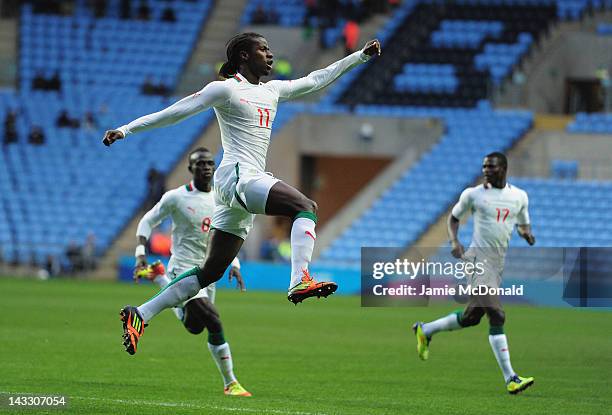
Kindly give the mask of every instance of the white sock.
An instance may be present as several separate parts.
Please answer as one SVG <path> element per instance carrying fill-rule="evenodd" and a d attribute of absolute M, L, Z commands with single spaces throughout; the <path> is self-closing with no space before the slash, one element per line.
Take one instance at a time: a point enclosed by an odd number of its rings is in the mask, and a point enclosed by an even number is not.
<path fill-rule="evenodd" d="M 294 220 L 291 231 L 291 279 L 289 289 L 300 283 L 303 275 L 303 269 L 307 270 L 311 259 L 316 237 L 315 228 L 315 223 L 312 219 L 301 217 Z"/>
<path fill-rule="evenodd" d="M 152 318 L 163 310 L 171 307 L 180 305 L 186 300 L 195 295 L 200 289 L 200 284 L 196 275 L 190 275 L 182 278 L 178 277 L 165 287 L 156 295 L 142 305 L 137 308 L 146 324 Z"/>
<path fill-rule="evenodd" d="M 440 331 L 450 331 L 462 328 L 461 327 L 458 321 L 458 317 L 456 313 L 453 313 L 446 316 L 436 320 L 428 323 L 424 323 L 422 327 L 424 333 L 427 337 L 431 337 L 434 334 Z"/>
<path fill-rule="evenodd" d="M 208 342 L 208 347 L 215 362 L 223 378 L 224 386 L 226 387 L 233 382 L 237 380 L 233 372 L 233 365 L 231 353 L 230 348 L 227 342 L 220 345 L 213 345 Z"/>
<path fill-rule="evenodd" d="M 171 282 L 171 280 L 168 276 L 164 275 L 159 275 L 155 277 L 153 281 L 161 288 L 163 288 Z M 177 318 L 178 320 L 183 321 L 184 313 L 183 308 L 181 307 L 173 307 L 172 310 Z"/>
<path fill-rule="evenodd" d="M 516 375 L 511 365 L 508 345 L 506 335 L 504 334 L 497 334 L 495 335 L 489 335 L 489 342 L 498 363 L 503 373 L 504 378 L 506 382 L 513 376 Z"/>

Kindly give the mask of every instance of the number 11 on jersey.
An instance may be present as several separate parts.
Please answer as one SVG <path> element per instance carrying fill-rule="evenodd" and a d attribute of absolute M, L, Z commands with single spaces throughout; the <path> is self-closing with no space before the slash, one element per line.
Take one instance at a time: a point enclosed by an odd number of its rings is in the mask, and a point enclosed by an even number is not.
<path fill-rule="evenodd" d="M 266 115 L 265 123 L 265 127 L 269 127 L 269 123 L 270 115 L 269 109 L 265 108 L 257 108 L 259 115 L 259 124 L 262 128 L 264 125 L 263 126 L 264 111 Z"/>

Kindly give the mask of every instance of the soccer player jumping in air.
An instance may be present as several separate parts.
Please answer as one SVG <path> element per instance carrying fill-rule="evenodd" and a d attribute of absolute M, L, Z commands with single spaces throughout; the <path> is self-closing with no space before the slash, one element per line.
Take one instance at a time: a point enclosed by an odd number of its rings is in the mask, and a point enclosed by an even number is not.
<path fill-rule="evenodd" d="M 202 267 L 195 267 L 177 277 L 157 295 L 139 307 L 128 306 L 123 309 L 124 331 L 129 336 L 134 348 L 145 327 L 141 324 L 137 331 L 130 325 L 135 316 L 147 322 L 164 309 L 177 305 L 194 295 L 202 288 L 218 280 L 240 249 L 252 225 L 255 214 L 286 216 L 293 220 L 291 235 L 291 279 L 287 298 L 295 304 L 313 296 L 328 296 L 338 288 L 334 282 L 317 282 L 307 273 L 315 241 L 316 203 L 291 186 L 265 173 L 265 161 L 278 102 L 300 97 L 320 90 L 355 66 L 381 53 L 379 40 L 368 41 L 362 50 L 354 53 L 326 67 L 297 80 L 260 82 L 261 78 L 272 72 L 273 55 L 265 38 L 257 33 L 242 33 L 229 40 L 226 51 L 227 60 L 220 69 L 220 75 L 227 80 L 211 82 L 198 92 L 181 100 L 162 111 L 144 116 L 105 134 L 102 142 L 108 146 L 130 134 L 174 124 L 209 108 L 213 108 L 219 122 L 224 156 L 214 176 L 215 208 L 206 259 Z"/>
<path fill-rule="evenodd" d="M 208 240 L 211 223 L 215 205 L 212 190 L 212 181 L 215 165 L 212 153 L 207 148 L 199 147 L 190 153 L 188 168 L 193 177 L 190 183 L 165 193 L 157 204 L 143 216 L 138 225 L 137 234 L 138 243 L 135 253 L 136 260 L 135 273 L 136 278 L 143 273 L 146 278 L 151 280 L 163 288 L 179 275 L 189 269 L 202 263 Z M 219 314 L 214 305 L 215 295 L 215 283 L 204 288 L 173 310 L 188 332 L 198 335 L 206 328 L 208 332 L 208 348 L 223 378 L 225 394 L 235 396 L 252 396 L 238 382 L 233 372 L 233 362 L 230 348 L 224 337 L 222 325 Z M 159 275 L 148 271 L 145 246 L 153 228 L 159 225 L 167 216 L 172 218 L 172 253 L 166 274 Z M 235 277 L 240 288 L 245 289 L 240 270 L 240 263 L 236 257 L 232 263 L 229 278 Z M 124 340 L 129 352 L 136 352 L 135 348 L 131 351 L 132 343 L 128 335 Z"/>
<path fill-rule="evenodd" d="M 465 261 L 482 264 L 484 271 L 480 273 L 475 272 L 470 277 L 469 284 L 473 287 L 481 285 L 499 289 L 501 283 L 505 257 L 510 238 L 516 224 L 518 233 L 530 245 L 535 244 L 535 238 L 531 231 L 528 209 L 528 197 L 526 192 L 506 182 L 508 162 L 505 155 L 495 151 L 484 158 L 482 169 L 484 180 L 484 184 L 464 190 L 448 218 L 448 231 L 452 247 L 452 255 Z M 417 322 L 413 326 L 417 341 L 417 353 L 422 360 L 428 360 L 429 344 L 433 335 L 441 331 L 449 331 L 477 325 L 486 312 L 490 324 L 489 342 L 505 379 L 507 391 L 511 394 L 516 394 L 530 387 L 534 382 L 534 377 L 520 377 L 514 371 L 511 364 L 507 340 L 504 330 L 505 315 L 498 296 L 483 295 L 470 297 L 468 304 L 463 312 L 456 312 L 429 323 Z M 459 219 L 469 211 L 474 215 L 474 230 L 470 247 L 466 252 L 458 239 Z"/>

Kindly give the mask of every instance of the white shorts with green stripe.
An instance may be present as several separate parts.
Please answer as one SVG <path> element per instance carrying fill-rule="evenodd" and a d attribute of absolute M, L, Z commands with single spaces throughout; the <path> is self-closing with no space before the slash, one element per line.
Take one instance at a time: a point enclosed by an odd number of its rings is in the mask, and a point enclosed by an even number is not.
<path fill-rule="evenodd" d="M 265 214 L 265 208 L 270 188 L 280 180 L 267 173 L 259 171 L 251 167 L 238 163 L 224 166 L 217 169 L 214 176 L 215 210 L 212 221 L 212 227 L 235 235 L 245 240 L 253 224 L 254 214 Z"/>

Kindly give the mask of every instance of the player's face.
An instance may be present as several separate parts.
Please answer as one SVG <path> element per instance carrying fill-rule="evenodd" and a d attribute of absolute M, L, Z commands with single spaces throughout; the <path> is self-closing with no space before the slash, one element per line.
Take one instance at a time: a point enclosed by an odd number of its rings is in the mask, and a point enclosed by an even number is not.
<path fill-rule="evenodd" d="M 485 157 L 483 162 L 482 169 L 483 175 L 485 179 L 485 182 L 495 185 L 501 182 L 505 179 L 506 172 L 499 159 L 495 157 Z"/>
<path fill-rule="evenodd" d="M 192 173 L 194 179 L 209 181 L 211 180 L 214 173 L 215 163 L 212 154 L 208 152 L 199 152 L 192 155 L 190 159 L 189 169 Z"/>
<path fill-rule="evenodd" d="M 252 47 L 247 63 L 252 73 L 257 76 L 267 76 L 272 72 L 273 59 L 273 55 L 269 47 L 266 39 L 262 38 L 255 38 Z"/>

